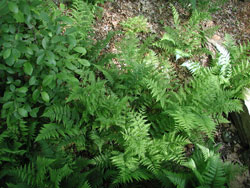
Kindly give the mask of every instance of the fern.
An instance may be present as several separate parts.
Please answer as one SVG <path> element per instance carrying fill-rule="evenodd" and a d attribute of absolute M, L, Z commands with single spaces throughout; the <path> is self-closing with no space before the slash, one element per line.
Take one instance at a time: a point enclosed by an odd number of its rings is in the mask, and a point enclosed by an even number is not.
<path fill-rule="evenodd" d="M 124 131 L 122 132 L 125 143 L 126 150 L 125 153 L 129 153 L 132 155 L 137 155 L 140 157 L 144 157 L 145 153 L 147 147 L 150 142 L 149 137 L 149 132 L 148 134 L 150 124 L 146 124 L 146 120 L 143 119 L 146 117 L 144 117 L 139 114 L 131 114 L 131 121 L 129 122 L 129 126 L 124 128 Z"/>
<path fill-rule="evenodd" d="M 219 155 L 217 154 L 212 150 L 200 145 L 197 145 L 198 148 L 197 148 L 189 162 L 184 165 L 191 169 L 193 174 L 197 179 L 197 181 L 194 181 L 194 178 L 188 180 L 191 180 L 193 185 L 196 185 L 196 187 L 225 187 L 225 184 L 229 182 L 227 178 L 231 173 L 231 176 L 233 172 L 228 170 L 228 164 L 231 168 L 240 169 L 240 167 L 235 168 L 237 167 L 236 166 L 230 163 L 223 163 L 219 157 Z M 235 171 L 239 172 L 238 170 Z"/>
<path fill-rule="evenodd" d="M 54 187 L 58 188 L 60 187 L 60 183 L 62 180 L 64 178 L 70 175 L 73 171 L 74 170 L 70 169 L 67 165 L 65 165 L 61 168 L 56 170 L 52 169 L 50 171 L 50 176 L 51 180 L 53 183 Z"/>
<path fill-rule="evenodd" d="M 226 179 L 224 169 L 220 160 L 218 157 L 211 157 L 208 161 L 207 167 L 205 171 L 206 171 L 203 175 L 204 183 L 210 186 L 211 187 L 215 188 L 216 187 L 224 187 L 225 182 L 226 184 Z"/>
<path fill-rule="evenodd" d="M 164 175 L 176 186 L 178 187 L 176 188 L 185 188 L 186 186 L 187 181 L 188 177 L 186 174 L 176 173 L 168 171 L 164 171 Z"/>
<path fill-rule="evenodd" d="M 139 169 L 139 161 L 137 158 L 128 156 L 124 154 L 120 154 L 110 158 L 112 159 L 112 163 L 119 169 L 119 174 L 114 181 L 114 183 L 126 183 L 134 181 L 132 180 L 134 179 L 138 181 L 143 179 L 146 180 L 150 178 L 149 174 L 144 171 L 141 169 Z"/>
<path fill-rule="evenodd" d="M 64 106 L 59 105 L 55 105 L 46 109 L 43 115 L 43 117 L 46 117 L 50 119 L 50 121 L 54 122 L 54 121 L 58 123 L 62 123 L 63 125 L 67 127 L 72 127 L 74 123 L 76 127 L 77 126 L 76 124 L 81 124 L 78 112 L 74 109 L 71 109 L 68 105 Z"/>
<path fill-rule="evenodd" d="M 241 44 L 238 46 L 237 46 L 235 41 L 231 35 L 227 34 L 225 36 L 225 42 L 223 43 L 227 49 L 230 53 L 231 57 L 231 61 L 233 64 L 237 64 L 244 61 L 244 62 L 248 60 L 250 45 L 250 43 L 249 42 Z"/>
<path fill-rule="evenodd" d="M 90 9 L 87 3 L 83 1 L 79 0 L 73 0 L 72 9 L 70 10 L 72 10 L 71 14 L 75 22 L 76 28 L 79 32 L 79 40 L 84 40 L 88 36 L 90 31 L 92 30 L 93 18 L 94 18 L 93 14 Z"/>
<path fill-rule="evenodd" d="M 203 20 L 210 19 L 210 15 L 196 11 L 195 10 L 187 23 L 188 24 L 182 25 L 180 23 L 179 15 L 178 13 L 173 5 L 171 5 L 172 9 L 174 23 L 174 27 L 166 27 L 165 29 L 166 31 L 160 41 L 155 42 L 154 45 L 155 46 L 162 49 L 167 53 L 164 54 L 168 57 L 174 58 L 173 57 L 174 54 L 176 60 L 183 58 L 192 58 L 208 52 L 208 51 L 204 46 L 206 42 L 206 36 L 210 36 L 210 32 L 206 31 L 204 31 L 201 27 L 200 29 L 199 23 L 203 21 Z"/>
<path fill-rule="evenodd" d="M 122 26 L 125 31 L 129 33 L 134 33 L 134 34 L 142 32 L 146 33 L 148 32 L 147 19 L 142 16 L 135 16 L 137 17 L 129 18 L 125 21 L 121 23 Z"/>
<path fill-rule="evenodd" d="M 173 5 L 171 4 L 172 11 L 173 15 L 174 22 L 176 29 L 179 29 L 180 22 L 179 17 L 179 15 L 177 11 Z"/>
<path fill-rule="evenodd" d="M 48 139 L 55 138 L 59 138 L 59 134 L 61 127 L 56 124 L 48 124 L 44 125 L 43 129 L 41 129 L 40 134 L 36 137 L 36 141 L 38 141 Z"/>

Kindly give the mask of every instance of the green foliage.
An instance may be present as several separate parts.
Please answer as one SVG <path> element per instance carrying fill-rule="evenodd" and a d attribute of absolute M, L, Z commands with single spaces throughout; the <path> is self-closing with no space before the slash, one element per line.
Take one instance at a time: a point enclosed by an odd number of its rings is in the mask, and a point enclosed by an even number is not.
<path fill-rule="evenodd" d="M 145 18 L 142 16 L 138 16 L 130 18 L 129 18 L 125 21 L 120 24 L 122 25 L 124 30 L 127 32 L 136 33 L 143 32 L 147 33 L 148 31 L 148 27 L 146 18 Z"/>
<path fill-rule="evenodd" d="M 233 63 L 238 57 L 236 47 L 231 50 L 232 58 L 230 62 L 229 54 L 217 49 L 221 55 L 217 60 L 217 66 L 210 68 L 199 67 L 193 71 L 193 77 L 188 83 L 181 83 L 175 71 L 174 66 L 167 54 L 158 54 L 151 49 L 153 37 L 140 42 L 135 34 L 140 31 L 131 23 L 133 32 L 127 33 L 117 45 L 118 54 L 105 54 L 101 53 L 116 33 L 110 33 L 106 39 L 93 43 L 91 32 L 94 18 L 92 5 L 80 0 L 74 0 L 69 17 L 62 12 L 66 8 L 62 3 L 59 10 L 52 1 L 3 0 L 0 4 L 0 44 L 2 48 L 0 55 L 0 88 L 0 107 L 1 111 L 0 122 L 0 168 L 0 187 L 84 187 L 121 187 L 141 185 L 163 186 L 168 187 L 222 186 L 228 182 L 233 168 L 220 160 L 218 155 L 201 146 L 213 137 L 218 121 L 224 114 L 241 109 L 238 93 L 249 83 L 240 81 L 239 77 L 243 75 L 249 81 L 249 64 L 244 57 L 242 64 Z M 196 33 L 201 15 L 197 11 L 186 28 L 191 31 L 184 36 L 177 11 L 173 8 L 175 28 L 170 28 L 164 39 L 155 45 L 168 52 L 187 58 L 195 55 L 203 41 L 202 31 Z M 186 154 L 186 145 L 198 144 L 201 161 L 195 154 L 190 158 Z"/>
<path fill-rule="evenodd" d="M 166 56 L 173 59 L 175 57 L 176 61 L 181 58 L 189 58 L 191 57 L 195 59 L 203 54 L 206 54 L 210 52 L 205 48 L 206 41 L 206 37 L 210 36 L 213 32 L 214 28 L 205 30 L 201 27 L 200 22 L 210 19 L 210 15 L 206 12 L 198 12 L 197 10 L 193 12 L 189 20 L 186 24 L 180 24 L 181 20 L 179 18 L 179 14 L 173 5 L 171 5 L 172 9 L 173 17 L 173 27 L 165 27 L 165 31 L 166 31 L 160 41 L 155 42 L 154 45 L 155 46 L 163 50 L 164 50 Z"/>
<path fill-rule="evenodd" d="M 197 147 L 195 151 L 191 157 L 190 161 L 185 164 L 185 166 L 192 170 L 189 175 L 186 175 L 186 182 L 191 184 L 195 187 L 209 187 L 213 188 L 218 187 L 226 187 L 226 183 L 228 186 L 230 181 L 230 176 L 240 172 L 244 169 L 237 165 L 227 162 L 223 163 L 218 154 L 215 153 L 216 151 L 212 149 L 212 150 L 200 145 L 197 145 Z"/>

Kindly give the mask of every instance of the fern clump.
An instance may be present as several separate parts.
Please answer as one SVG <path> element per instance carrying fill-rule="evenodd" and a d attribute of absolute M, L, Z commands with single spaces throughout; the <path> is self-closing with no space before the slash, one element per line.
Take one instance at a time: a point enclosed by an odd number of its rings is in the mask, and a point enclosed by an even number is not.
<path fill-rule="evenodd" d="M 175 57 L 176 60 L 183 58 L 196 58 L 202 55 L 210 52 L 204 47 L 206 42 L 206 37 L 212 35 L 214 28 L 205 30 L 200 26 L 200 22 L 211 19 L 209 13 L 194 11 L 189 19 L 185 24 L 181 24 L 181 21 L 179 17 L 179 14 L 176 9 L 173 5 L 171 5 L 172 9 L 173 17 L 173 26 L 165 27 L 165 32 L 162 38 L 158 41 L 154 43 L 154 47 L 155 46 L 165 51 L 166 56 L 171 58 Z"/>
<path fill-rule="evenodd" d="M 142 32 L 147 33 L 149 31 L 148 28 L 147 19 L 142 16 L 138 16 L 130 18 L 129 18 L 125 21 L 121 23 L 122 26 L 125 31 L 129 33 L 138 33 Z"/>

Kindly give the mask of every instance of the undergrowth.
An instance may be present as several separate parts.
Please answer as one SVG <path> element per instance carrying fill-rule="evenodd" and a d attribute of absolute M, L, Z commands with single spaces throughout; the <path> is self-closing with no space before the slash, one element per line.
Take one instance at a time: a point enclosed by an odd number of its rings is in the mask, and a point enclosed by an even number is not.
<path fill-rule="evenodd" d="M 192 58 L 197 55 L 206 41 L 202 30 L 197 26 L 202 17 L 197 11 L 185 27 L 180 24 L 177 11 L 172 6 L 175 23 L 174 28 L 167 28 L 163 39 L 157 42 L 139 41 L 137 35 L 141 28 L 136 29 L 133 20 L 123 23 L 128 29 L 123 40 L 117 44 L 118 54 L 102 54 L 101 52 L 116 33 L 110 33 L 106 39 L 95 43 L 91 33 L 94 20 L 92 5 L 80 0 L 74 0 L 68 17 L 64 12 L 65 5 L 61 4 L 59 10 L 52 1 L 2 0 L 0 4 L 0 43 L 2 50 L 0 54 L 0 88 L 0 107 L 1 111 L 0 128 L 0 187 L 57 187 L 78 188 L 143 186 L 148 187 L 227 187 L 236 170 L 241 170 L 239 166 L 221 161 L 217 150 L 206 143 L 213 141 L 217 125 L 225 119 L 229 112 L 241 110 L 240 94 L 243 89 L 249 85 L 250 78 L 249 71 L 250 67 L 247 56 L 249 45 L 243 46 L 229 45 L 233 41 L 228 39 L 226 44 L 227 50 L 218 47 L 218 57 L 212 67 L 204 67 L 197 62 L 194 70 Z M 180 81 L 173 65 L 173 57 L 182 58 L 187 61 L 186 66 L 193 74 L 192 80 L 186 83 Z M 164 50 L 164 54 L 159 54 L 152 50 L 156 46 Z M 193 146 L 192 155 L 188 155 L 187 146 Z M 185 30 L 181 31 L 182 26 Z"/>

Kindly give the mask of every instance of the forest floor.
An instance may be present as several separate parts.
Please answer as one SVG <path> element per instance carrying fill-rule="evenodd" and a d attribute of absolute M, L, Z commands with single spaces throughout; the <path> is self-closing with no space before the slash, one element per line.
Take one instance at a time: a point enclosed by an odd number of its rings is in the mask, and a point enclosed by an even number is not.
<path fill-rule="evenodd" d="M 155 34 L 159 37 L 163 36 L 165 26 L 169 26 L 173 24 L 173 18 L 170 3 L 165 0 L 138 0 L 134 1 L 130 0 L 114 0 L 110 2 L 99 5 L 103 8 L 101 16 L 97 17 L 95 27 L 94 27 L 97 40 L 104 39 L 109 31 L 123 30 L 120 23 L 131 17 L 142 15 L 147 19 L 149 29 L 151 34 Z M 220 26 L 212 38 L 222 44 L 226 33 L 231 34 L 238 44 L 241 44 L 250 41 L 250 2 L 234 1 L 229 1 L 219 6 L 217 11 L 212 14 L 212 20 L 206 22 L 205 26 L 209 27 L 214 26 Z M 250 167 L 250 152 L 245 150 L 242 145 L 236 129 L 232 124 L 224 124 L 219 126 L 216 139 L 217 144 L 222 144 L 221 153 L 223 160 L 228 160 L 232 162 L 242 164 Z M 250 180 L 249 171 L 244 172 L 246 173 L 240 175 L 232 185 L 233 188 L 245 188 L 250 187 Z M 175 1 L 174 5 L 180 15 L 181 20 L 184 22 L 189 18 L 190 12 L 185 8 L 176 2 Z M 106 49 L 107 51 L 115 53 L 117 52 L 115 45 L 123 36 L 116 35 Z"/>

